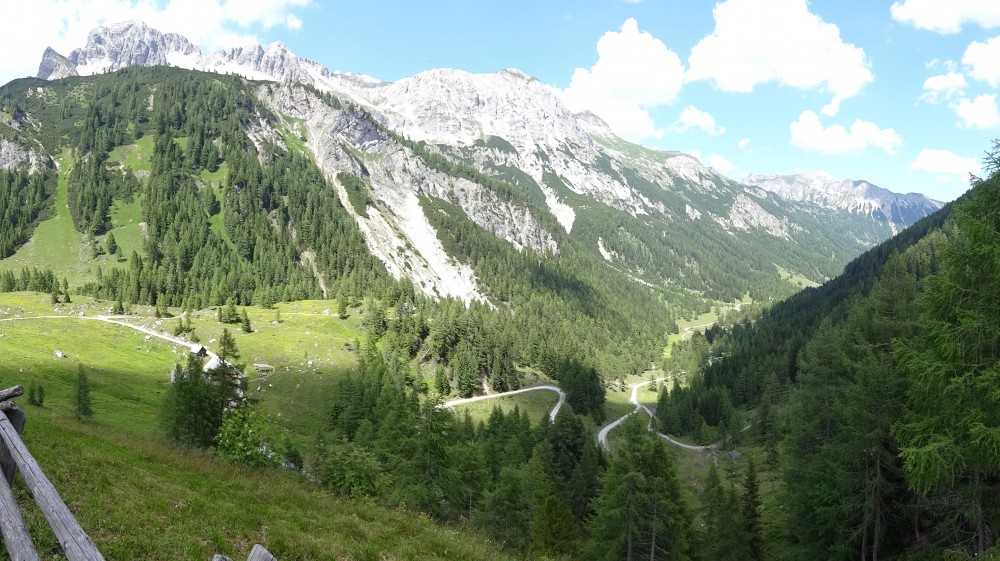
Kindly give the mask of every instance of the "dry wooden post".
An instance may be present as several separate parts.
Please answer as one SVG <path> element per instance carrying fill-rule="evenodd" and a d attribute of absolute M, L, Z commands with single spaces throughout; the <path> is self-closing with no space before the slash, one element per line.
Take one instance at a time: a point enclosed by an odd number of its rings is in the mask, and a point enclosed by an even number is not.
<path fill-rule="evenodd" d="M 23 519 L 18 505 L 10 487 L 5 480 L 0 479 L 0 528 L 8 555 L 12 561 L 39 561 L 39 557 Z"/>
<path fill-rule="evenodd" d="M 10 388 L 0 391 L 0 408 L 8 412 L 8 417 L 11 421 L 19 435 L 23 433 L 25 418 L 24 413 L 10 400 L 16 397 L 23 395 L 24 389 L 22 385 L 17 385 Z M 9 451 L 4 444 L 0 441 L 0 470 L 5 478 L 8 486 L 12 486 L 16 472 L 16 466 L 13 461 Z"/>
<path fill-rule="evenodd" d="M 0 470 L 5 478 L 0 481 L 0 530 L 4 538 L 4 544 L 11 559 L 18 561 L 37 561 L 39 557 L 23 519 L 21 512 L 11 489 L 16 471 L 16 466 L 9 450 L 4 443 L 0 440 Z M 10 421 L 18 434 L 22 434 L 25 422 L 25 414 L 10 400 L 23 394 L 23 386 L 18 385 L 13 387 L 0 391 L 0 408 Z"/>
<path fill-rule="evenodd" d="M 0 469 L 4 477 L 0 482 L 0 530 L 4 538 L 4 544 L 11 559 L 18 561 L 37 561 L 39 557 L 23 519 L 21 512 L 11 489 L 16 471 L 16 466 L 9 449 L 4 442 L 0 441 Z M 0 415 L 5 415 L 18 435 L 22 434 L 25 422 L 25 414 L 10 399 L 23 395 L 23 386 L 18 385 L 13 387 L 0 391 Z"/>
<path fill-rule="evenodd" d="M 0 439 L 5 444 L 44 515 L 61 545 L 69 561 L 104 561 L 103 557 L 80 526 L 38 464 L 32 456 L 18 434 L 5 411 L 0 417 Z"/>
<path fill-rule="evenodd" d="M 248 557 L 247 561 L 277 561 L 264 547 L 259 544 L 255 544 L 250 553 Z"/>

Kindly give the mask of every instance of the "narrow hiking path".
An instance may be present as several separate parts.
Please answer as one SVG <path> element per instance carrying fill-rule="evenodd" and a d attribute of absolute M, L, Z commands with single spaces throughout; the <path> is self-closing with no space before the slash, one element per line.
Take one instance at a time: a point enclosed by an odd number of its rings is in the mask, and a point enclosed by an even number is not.
<path fill-rule="evenodd" d="M 638 382 L 629 386 L 631 393 L 629 402 L 635 406 L 633 410 L 625 415 L 613 421 L 601 429 L 598 434 L 598 442 L 605 450 L 609 450 L 607 439 L 609 433 L 626 420 L 641 410 L 645 410 L 652 420 L 653 415 L 651 410 L 638 402 L 637 393 L 639 388 L 650 384 L 653 381 Z M 660 378 L 653 380 L 657 382 L 666 380 L 669 378 Z"/>
<path fill-rule="evenodd" d="M 629 402 L 635 407 L 632 411 L 603 427 L 598 434 L 598 442 L 606 451 L 610 451 L 607 439 L 610 432 L 630 417 L 642 410 L 648 415 L 650 420 L 647 428 L 650 432 L 654 432 L 653 424 L 654 414 L 651 408 L 638 402 L 637 393 L 640 388 L 655 382 L 668 381 L 670 377 L 664 377 L 649 381 L 642 382 L 630 385 L 631 393 Z M 713 444 L 705 446 L 691 445 L 680 442 L 665 434 L 656 432 L 657 435 L 663 438 L 672 444 L 685 449 L 693 451 L 700 451 L 718 448 L 717 444 Z"/>
<path fill-rule="evenodd" d="M 564 403 L 566 398 L 566 393 L 557 386 L 547 385 L 537 386 L 499 393 L 452 400 L 443 403 L 438 406 L 441 408 L 451 408 L 455 406 L 470 403 L 491 399 L 515 395 L 527 392 L 542 390 L 553 391 L 558 394 L 558 401 L 549 414 L 549 418 L 550 422 L 554 422 L 557 414 Z"/>
<path fill-rule="evenodd" d="M 111 316 L 107 315 L 89 316 L 55 315 L 41 315 L 39 316 L 31 316 L 12 318 L 0 318 L 0 322 L 24 321 L 37 319 L 52 320 L 78 320 L 100 321 L 129 328 L 143 333 L 190 349 L 196 343 L 188 342 L 163 332 L 156 331 L 152 329 L 122 321 L 122 319 L 128 316 Z M 212 358 L 218 358 L 217 354 L 205 347 L 208 356 Z"/>

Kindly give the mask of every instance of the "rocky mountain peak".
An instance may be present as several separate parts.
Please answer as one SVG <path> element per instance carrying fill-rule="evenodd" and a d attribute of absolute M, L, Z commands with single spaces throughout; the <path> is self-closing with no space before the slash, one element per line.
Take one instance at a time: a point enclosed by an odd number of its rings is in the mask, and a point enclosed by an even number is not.
<path fill-rule="evenodd" d="M 138 21 L 128 21 L 98 28 L 90 32 L 85 47 L 76 49 L 67 57 L 81 76 L 104 72 L 111 72 L 128 66 L 150 66 L 170 64 L 170 55 L 200 55 L 200 50 L 183 36 L 173 33 L 165 34 Z"/>
<path fill-rule="evenodd" d="M 574 114 L 577 120 L 589 133 L 602 136 L 611 137 L 615 135 L 607 123 L 593 112 L 588 110 Z"/>
<path fill-rule="evenodd" d="M 39 78 L 52 80 L 78 75 L 75 65 L 68 59 L 50 47 L 47 47 L 43 54 L 37 75 Z"/>
<path fill-rule="evenodd" d="M 561 101 L 553 89 L 519 71 L 509 69 L 490 74 L 472 74 L 461 70 L 435 69 L 382 86 L 373 103 L 387 115 L 392 125 L 413 139 L 467 145 L 486 136 L 500 136 L 519 148 L 533 148 L 537 145 L 556 146 L 567 144 L 590 145 L 589 137 L 576 121 L 572 113 Z"/>
<path fill-rule="evenodd" d="M 223 73 L 237 73 L 252 79 L 261 79 L 313 83 L 313 78 L 303 67 L 302 61 L 282 42 L 274 42 L 266 48 L 256 45 L 228 49 L 209 54 L 205 53 L 183 36 L 173 33 L 163 33 L 141 22 L 129 21 L 96 28 L 88 36 L 86 46 L 74 50 L 67 58 L 50 49 L 46 50 L 37 77 L 44 79 L 56 79 L 72 75 L 87 75 L 114 71 L 124 67 L 167 65 Z"/>

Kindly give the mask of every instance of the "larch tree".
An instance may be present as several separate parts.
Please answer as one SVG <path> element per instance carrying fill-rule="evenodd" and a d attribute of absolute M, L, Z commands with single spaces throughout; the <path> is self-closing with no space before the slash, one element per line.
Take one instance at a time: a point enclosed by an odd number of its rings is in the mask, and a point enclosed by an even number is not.
<path fill-rule="evenodd" d="M 962 543 L 969 552 L 980 556 L 996 542 L 1000 500 L 996 479 L 1000 474 L 1000 368 L 1000 248 L 1000 175 L 996 174 L 973 189 L 971 197 L 956 207 L 958 233 L 940 252 L 940 271 L 926 280 L 926 289 L 921 298 L 923 335 L 913 342 L 897 344 L 896 355 L 910 381 L 904 420 L 893 427 L 910 486 L 924 495 L 945 494 L 954 498 L 949 509 L 957 522 L 951 543 Z M 960 534 L 972 536 L 965 540 Z"/>

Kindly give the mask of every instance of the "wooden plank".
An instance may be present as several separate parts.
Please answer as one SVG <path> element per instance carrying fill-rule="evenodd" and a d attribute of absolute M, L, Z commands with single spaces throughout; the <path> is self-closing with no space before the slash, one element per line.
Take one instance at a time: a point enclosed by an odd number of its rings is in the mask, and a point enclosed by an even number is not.
<path fill-rule="evenodd" d="M 23 385 L 17 385 L 0 391 L 0 402 L 6 401 L 14 398 L 23 395 L 24 391 Z"/>
<path fill-rule="evenodd" d="M 4 480 L 0 479 L 0 532 L 2 532 L 5 547 L 9 557 L 13 561 L 41 561 L 33 543 L 11 489 Z"/>
<path fill-rule="evenodd" d="M 247 561 L 277 561 L 264 547 L 259 544 L 255 544 L 251 551 Z"/>
<path fill-rule="evenodd" d="M 31 492 L 61 545 L 69 561 L 103 561 L 104 558 L 76 520 L 21 439 L 5 413 L 0 415 L 0 438 L 6 445 Z"/>
<path fill-rule="evenodd" d="M 15 403 L 11 401 L 0 402 L 0 410 L 6 413 L 7 417 L 11 422 L 19 435 L 23 434 L 26 417 L 23 411 L 19 409 Z M 6 481 L 8 486 L 12 486 L 16 472 L 16 465 L 5 444 L 0 439 L 0 473 L 2 473 Z"/>

